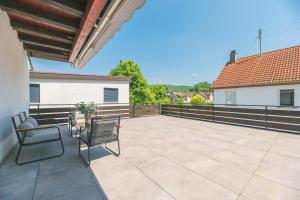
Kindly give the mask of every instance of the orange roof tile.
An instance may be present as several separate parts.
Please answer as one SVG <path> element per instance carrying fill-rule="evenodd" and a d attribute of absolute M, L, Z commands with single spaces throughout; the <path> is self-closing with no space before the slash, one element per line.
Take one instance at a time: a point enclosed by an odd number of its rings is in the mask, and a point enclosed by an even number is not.
<path fill-rule="evenodd" d="M 300 83 L 300 45 L 264 53 L 261 55 L 255 55 L 241 58 L 237 59 L 235 63 L 225 65 L 225 66 L 217 78 L 214 82 L 213 87 L 214 89 L 221 88 L 249 87 L 257 86 L 272 85 L 287 84 Z"/>

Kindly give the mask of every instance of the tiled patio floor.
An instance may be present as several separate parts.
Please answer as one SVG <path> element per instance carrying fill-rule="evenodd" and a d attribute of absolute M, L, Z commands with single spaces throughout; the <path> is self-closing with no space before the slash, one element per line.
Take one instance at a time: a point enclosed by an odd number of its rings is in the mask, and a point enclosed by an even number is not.
<path fill-rule="evenodd" d="M 90 169 L 86 167 L 78 156 L 76 140 L 66 135 L 64 137 L 66 152 L 64 156 L 59 158 L 21 166 L 16 166 L 13 161 L 15 152 L 3 163 L 0 169 L 0 199 L 85 199 L 136 200 L 134 199 L 149 200 L 173 199 L 238 200 L 300 200 L 300 136 L 270 131 L 184 119 L 162 116 L 147 117 L 123 120 L 121 124 L 121 157 L 111 155 L 100 147 L 93 150 L 93 159 Z M 57 150 L 55 144 L 43 148 L 43 155 Z M 28 153 L 35 152 L 29 148 Z"/>

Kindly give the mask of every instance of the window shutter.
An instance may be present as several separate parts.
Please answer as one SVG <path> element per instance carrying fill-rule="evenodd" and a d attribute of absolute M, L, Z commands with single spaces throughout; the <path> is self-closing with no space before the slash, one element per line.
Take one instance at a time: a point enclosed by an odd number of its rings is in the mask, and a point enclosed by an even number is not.
<path fill-rule="evenodd" d="M 40 103 L 40 85 L 38 84 L 30 84 L 30 103 Z"/>
<path fill-rule="evenodd" d="M 104 103 L 118 103 L 118 89 L 116 88 L 104 88 Z"/>

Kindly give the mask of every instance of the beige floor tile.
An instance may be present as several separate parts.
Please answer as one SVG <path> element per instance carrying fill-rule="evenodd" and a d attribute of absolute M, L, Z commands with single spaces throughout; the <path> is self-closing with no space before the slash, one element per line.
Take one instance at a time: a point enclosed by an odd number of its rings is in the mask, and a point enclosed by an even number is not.
<path fill-rule="evenodd" d="M 138 169 L 134 167 L 124 159 L 120 158 L 114 159 L 115 158 L 110 158 L 105 161 L 92 163 L 91 168 L 96 178 L 103 189 L 108 199 L 113 200 L 168 200 L 173 198 L 165 192 L 148 178 L 141 173 Z"/>
<path fill-rule="evenodd" d="M 190 161 L 186 166 L 196 172 L 221 185 L 233 191 L 238 194 L 241 192 L 244 187 L 251 176 L 251 173 L 232 167 L 213 160 L 197 161 L 197 159 Z"/>
<path fill-rule="evenodd" d="M 255 174 L 256 175 L 269 179 L 276 182 L 287 186 L 300 191 L 300 170 L 291 169 L 284 167 L 265 162 L 263 162 L 256 171 Z"/>
<path fill-rule="evenodd" d="M 270 180 L 255 176 L 253 176 L 248 184 L 242 194 L 247 200 L 299 200 L 300 198 L 300 192 L 284 186 L 280 184 L 274 182 Z"/>
<path fill-rule="evenodd" d="M 141 167 L 142 171 L 167 191 L 173 196 L 177 199 L 185 200 L 186 199 L 191 200 L 195 199 L 199 200 L 204 199 L 216 200 L 223 199 L 221 200 L 232 199 L 236 199 L 238 195 L 222 187 L 217 184 L 212 182 L 201 176 L 197 175 L 182 167 L 166 159 L 161 158 L 156 160 Z"/>
<path fill-rule="evenodd" d="M 234 153 L 233 152 L 224 150 L 216 153 L 212 155 L 212 159 L 214 159 L 220 161 L 220 162 L 231 166 L 242 170 L 246 170 L 246 171 L 251 173 L 252 172 L 256 169 L 260 161 L 260 159 L 255 159 L 238 154 Z"/>
<path fill-rule="evenodd" d="M 278 165 L 284 167 L 292 169 L 299 170 L 300 168 L 300 158 L 295 158 L 287 155 L 276 153 L 269 152 L 266 156 L 264 160 L 266 162 Z"/>

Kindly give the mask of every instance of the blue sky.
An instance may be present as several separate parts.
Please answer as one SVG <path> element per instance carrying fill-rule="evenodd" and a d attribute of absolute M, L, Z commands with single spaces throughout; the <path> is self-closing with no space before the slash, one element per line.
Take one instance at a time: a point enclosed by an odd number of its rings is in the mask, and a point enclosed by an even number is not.
<path fill-rule="evenodd" d="M 116 33 L 114 38 L 105 45 L 83 69 L 75 69 L 66 63 L 37 59 L 32 59 L 35 70 L 42 71 L 106 75 L 122 60 L 130 59 L 138 63 L 149 83 L 177 84 L 190 85 L 202 81 L 207 81 L 211 82 L 215 79 L 227 60 L 232 49 L 236 49 L 239 57 L 258 53 L 257 30 L 261 27 L 263 31 L 263 51 L 268 51 L 300 44 L 300 0 L 294 0 L 180 0 L 147 0 L 145 5 L 135 13 L 131 21 L 125 24 L 120 31 Z"/>

